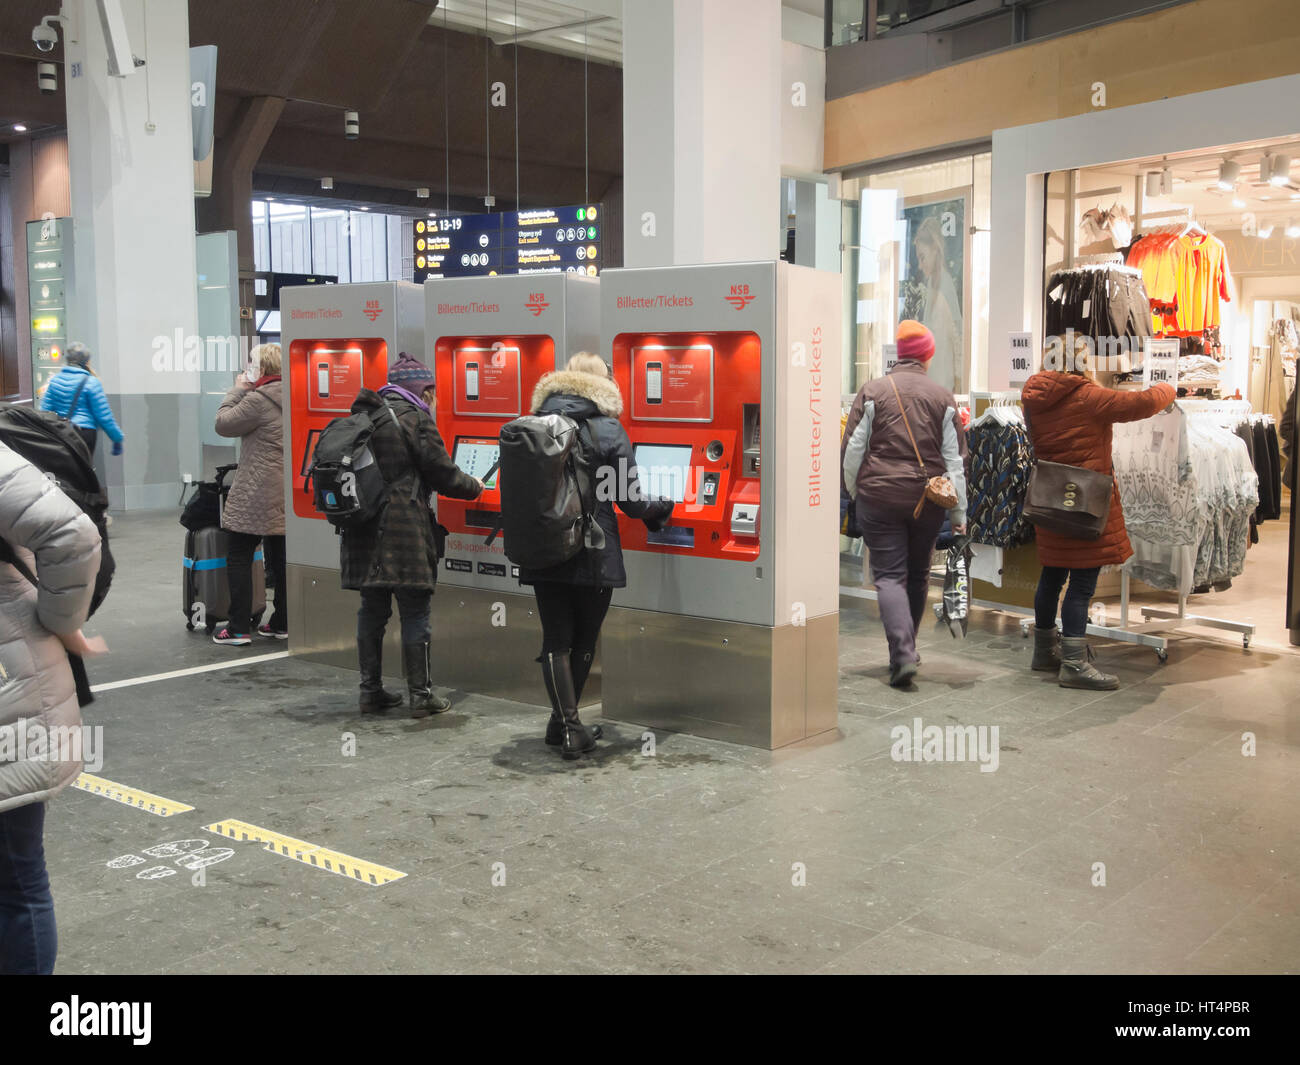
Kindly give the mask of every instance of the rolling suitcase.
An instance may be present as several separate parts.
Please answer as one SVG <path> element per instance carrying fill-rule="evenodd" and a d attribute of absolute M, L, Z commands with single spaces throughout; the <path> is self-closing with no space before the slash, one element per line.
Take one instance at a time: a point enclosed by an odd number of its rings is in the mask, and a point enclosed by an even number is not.
<path fill-rule="evenodd" d="M 217 526 L 186 532 L 183 565 L 183 608 L 187 629 L 191 631 L 201 624 L 209 634 L 215 630 L 217 623 L 228 620 L 230 598 L 227 574 L 227 533 Z M 265 610 L 266 594 L 263 552 L 259 546 L 254 555 L 253 576 L 253 602 L 252 625 L 255 630 Z"/>

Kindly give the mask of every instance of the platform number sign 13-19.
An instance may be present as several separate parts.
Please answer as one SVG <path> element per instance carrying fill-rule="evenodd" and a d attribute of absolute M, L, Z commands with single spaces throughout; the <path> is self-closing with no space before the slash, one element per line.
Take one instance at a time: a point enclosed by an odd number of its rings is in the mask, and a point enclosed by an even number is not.
<path fill-rule="evenodd" d="M 1022 388 L 1034 371 L 1032 341 L 1032 332 L 1010 332 L 1009 337 L 1008 357 L 1009 361 L 1008 387 L 1012 389 Z"/>

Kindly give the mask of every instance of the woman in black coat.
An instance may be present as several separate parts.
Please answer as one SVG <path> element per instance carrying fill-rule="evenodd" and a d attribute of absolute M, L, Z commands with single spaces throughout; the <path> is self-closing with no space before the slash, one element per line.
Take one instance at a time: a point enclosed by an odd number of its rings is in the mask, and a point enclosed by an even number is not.
<path fill-rule="evenodd" d="M 446 450 L 431 412 L 435 381 L 433 371 L 404 353 L 389 371 L 389 384 L 375 392 L 363 388 L 352 407 L 352 413 L 367 412 L 376 426 L 370 445 L 388 486 L 389 502 L 370 525 L 342 532 L 341 551 L 342 587 L 361 591 L 357 638 L 360 673 L 360 707 L 363 712 L 386 709 L 401 704 L 401 696 L 382 689 L 382 645 L 392 599 L 396 597 L 401 623 L 404 669 L 414 717 L 421 718 L 450 709 L 450 702 L 432 691 L 430 672 L 430 611 L 441 546 L 429 500 L 433 491 L 452 498 L 474 500 L 483 490 L 482 482 L 458 469 Z"/>
<path fill-rule="evenodd" d="M 561 746 L 563 758 L 572 759 L 594 748 L 600 728 L 587 729 L 580 720 L 577 707 L 592 664 L 595 646 L 615 588 L 627 585 L 614 503 L 630 517 L 643 520 L 652 529 L 662 528 L 672 514 L 674 503 L 643 498 L 632 444 L 618 419 L 624 409 L 621 395 L 601 356 L 583 352 L 570 358 L 565 369 L 543 376 L 533 393 L 531 409 L 534 414 L 560 413 L 578 423 L 583 462 L 596 490 L 595 520 L 603 533 L 603 547 L 585 547 L 566 563 L 540 570 L 521 570 L 520 583 L 533 586 L 543 631 L 543 647 L 539 660 L 552 710 L 546 733 L 546 743 Z"/>

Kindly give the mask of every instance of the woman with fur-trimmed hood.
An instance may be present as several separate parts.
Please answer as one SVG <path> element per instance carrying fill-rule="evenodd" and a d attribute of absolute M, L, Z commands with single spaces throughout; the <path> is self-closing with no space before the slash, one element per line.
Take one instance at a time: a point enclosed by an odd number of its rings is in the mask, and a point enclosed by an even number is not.
<path fill-rule="evenodd" d="M 535 414 L 561 414 L 580 424 L 579 440 L 584 464 L 597 487 L 595 519 L 604 535 L 602 547 L 585 547 L 567 562 L 542 570 L 520 570 L 520 583 L 533 585 L 544 634 L 540 661 L 552 711 L 546 734 L 546 743 L 561 746 L 563 757 L 571 759 L 593 748 L 600 735 L 599 725 L 589 730 L 580 721 L 577 708 L 592 662 L 597 640 L 615 588 L 627 585 L 614 503 L 630 517 L 644 521 L 653 531 L 663 527 L 673 512 L 673 502 L 643 498 L 633 447 L 619 420 L 624 405 L 621 394 L 601 356 L 581 352 L 571 357 L 563 370 L 544 375 L 534 390 L 530 411 Z"/>

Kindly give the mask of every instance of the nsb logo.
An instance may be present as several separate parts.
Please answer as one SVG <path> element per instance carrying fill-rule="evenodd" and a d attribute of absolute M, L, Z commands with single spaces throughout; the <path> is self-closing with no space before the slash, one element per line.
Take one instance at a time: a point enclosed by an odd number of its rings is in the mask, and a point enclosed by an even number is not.
<path fill-rule="evenodd" d="M 550 305 L 543 293 L 531 293 L 528 298 L 525 305 L 526 309 L 535 317 L 539 316 Z"/>
<path fill-rule="evenodd" d="M 748 284 L 730 285 L 730 292 L 725 298 L 737 311 L 741 310 L 750 302 L 755 298 L 750 292 Z"/>
<path fill-rule="evenodd" d="M 367 300 L 363 311 L 364 315 L 373 323 L 383 312 L 379 300 Z"/>

